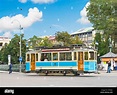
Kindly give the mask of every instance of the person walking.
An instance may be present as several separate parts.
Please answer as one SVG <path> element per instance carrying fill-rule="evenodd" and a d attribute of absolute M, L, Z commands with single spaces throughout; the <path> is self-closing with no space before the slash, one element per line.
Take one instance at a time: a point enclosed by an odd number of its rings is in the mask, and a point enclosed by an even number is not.
<path fill-rule="evenodd" d="M 111 61 L 109 60 L 107 64 L 108 64 L 107 73 L 111 73 Z"/>
<path fill-rule="evenodd" d="M 9 68 L 9 74 L 12 73 L 12 63 L 10 63 Z"/>

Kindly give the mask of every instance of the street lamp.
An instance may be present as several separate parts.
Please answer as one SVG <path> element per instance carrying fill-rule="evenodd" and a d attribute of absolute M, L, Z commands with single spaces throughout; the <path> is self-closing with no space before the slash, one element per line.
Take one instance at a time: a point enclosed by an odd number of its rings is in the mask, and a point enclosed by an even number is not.
<path fill-rule="evenodd" d="M 109 43 L 110 53 L 112 50 L 112 45 L 111 40 L 111 36 L 109 36 Z"/>
<path fill-rule="evenodd" d="M 21 46 L 21 31 L 23 28 L 20 23 L 16 18 L 13 22 L 12 20 L 12 24 L 14 21 L 17 21 L 19 24 L 20 36 L 20 43 L 19 41 L 20 47 L 20 53 L 19 62 L 20 60 L 19 72 L 21 72 L 21 65 L 22 59 Z"/>

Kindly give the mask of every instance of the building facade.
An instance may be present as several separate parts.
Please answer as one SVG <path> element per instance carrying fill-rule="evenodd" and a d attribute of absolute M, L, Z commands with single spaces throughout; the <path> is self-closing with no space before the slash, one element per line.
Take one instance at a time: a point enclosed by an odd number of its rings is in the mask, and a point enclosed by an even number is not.
<path fill-rule="evenodd" d="M 11 40 L 9 37 L 0 36 L 0 51 L 5 44 L 9 44 Z"/>
<path fill-rule="evenodd" d="M 91 46 L 92 42 L 93 43 L 96 32 L 93 27 L 87 27 L 89 28 L 80 29 L 75 32 L 71 33 L 71 35 L 72 37 L 77 36 L 80 38 L 80 41 L 81 39 L 86 46 Z"/>

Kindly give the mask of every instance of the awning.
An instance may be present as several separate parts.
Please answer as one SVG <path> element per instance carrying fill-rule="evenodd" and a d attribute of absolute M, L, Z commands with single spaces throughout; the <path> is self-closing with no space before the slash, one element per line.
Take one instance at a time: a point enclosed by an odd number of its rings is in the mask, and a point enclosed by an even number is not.
<path fill-rule="evenodd" d="M 113 58 L 117 57 L 117 54 L 111 53 L 113 52 L 109 52 L 104 55 L 99 58 Z"/>

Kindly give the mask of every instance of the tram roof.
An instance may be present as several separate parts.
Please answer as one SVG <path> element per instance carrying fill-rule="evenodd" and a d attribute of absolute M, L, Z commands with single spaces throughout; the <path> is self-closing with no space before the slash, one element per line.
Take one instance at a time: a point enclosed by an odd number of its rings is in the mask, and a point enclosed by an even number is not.
<path fill-rule="evenodd" d="M 25 52 L 27 53 L 35 53 L 39 51 L 36 50 L 31 50 L 29 51 Z"/>
<path fill-rule="evenodd" d="M 70 46 L 64 46 L 58 45 L 50 47 L 43 46 L 39 47 L 35 47 L 35 51 L 36 50 L 49 49 L 61 49 L 70 48 L 71 49 L 75 47 L 76 48 L 85 47 L 85 45 L 83 44 L 73 44 Z"/>
<path fill-rule="evenodd" d="M 68 52 L 66 51 L 94 51 L 94 49 L 92 48 L 83 47 L 82 45 L 73 45 L 69 47 L 64 46 L 60 46 L 56 47 L 57 46 L 53 47 L 37 47 L 33 50 L 26 52 L 28 53 L 32 53 L 45 52 L 53 52 L 64 51 Z"/>

